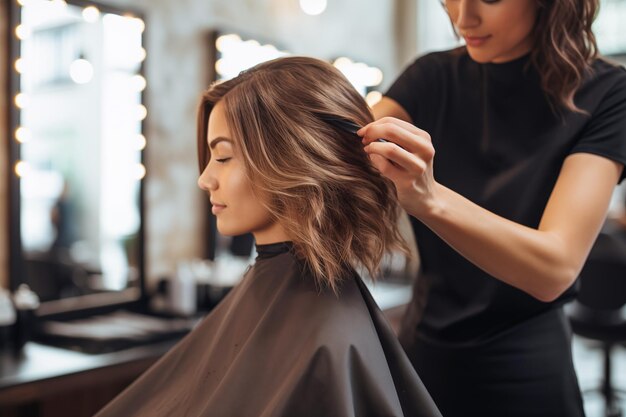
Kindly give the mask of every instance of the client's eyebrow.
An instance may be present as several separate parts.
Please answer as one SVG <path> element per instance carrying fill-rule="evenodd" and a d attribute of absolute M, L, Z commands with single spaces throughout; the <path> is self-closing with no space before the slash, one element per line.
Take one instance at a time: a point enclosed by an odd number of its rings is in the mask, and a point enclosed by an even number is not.
<path fill-rule="evenodd" d="M 214 149 L 217 145 L 218 143 L 223 142 L 228 142 L 232 144 L 234 142 L 230 139 L 225 137 L 220 136 L 212 140 L 209 145 L 210 149 Z"/>

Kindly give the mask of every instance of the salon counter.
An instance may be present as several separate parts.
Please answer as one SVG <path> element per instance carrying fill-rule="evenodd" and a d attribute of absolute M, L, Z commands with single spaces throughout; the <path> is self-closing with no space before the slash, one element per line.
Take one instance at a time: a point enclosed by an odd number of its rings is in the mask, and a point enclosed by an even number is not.
<path fill-rule="evenodd" d="M 0 355 L 0 414 L 4 417 L 33 416 L 84 416 L 91 415 L 105 404 L 144 371 L 175 344 L 175 340 L 152 345 L 137 347 L 118 352 L 95 355 L 81 353 L 31 342 L 27 343 L 20 356 L 5 354 Z"/>

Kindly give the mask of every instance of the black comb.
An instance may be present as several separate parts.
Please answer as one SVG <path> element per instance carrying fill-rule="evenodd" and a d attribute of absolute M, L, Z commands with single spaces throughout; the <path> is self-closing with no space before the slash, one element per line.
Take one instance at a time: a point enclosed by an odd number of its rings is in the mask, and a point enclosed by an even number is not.
<path fill-rule="evenodd" d="M 323 120 L 332 125 L 340 129 L 358 136 L 357 133 L 361 128 L 359 125 L 349 120 L 337 117 L 324 114 L 320 114 L 319 117 Z M 376 141 L 383 142 L 388 142 L 384 139 L 380 138 Z"/>

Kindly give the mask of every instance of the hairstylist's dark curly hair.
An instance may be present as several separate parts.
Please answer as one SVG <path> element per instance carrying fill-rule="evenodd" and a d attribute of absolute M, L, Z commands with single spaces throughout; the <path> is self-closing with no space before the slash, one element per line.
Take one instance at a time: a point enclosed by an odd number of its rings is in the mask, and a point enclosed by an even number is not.
<path fill-rule="evenodd" d="M 596 16 L 599 6 L 599 0 L 537 0 L 539 8 L 536 24 L 534 30 L 534 47 L 531 53 L 531 61 L 540 74 L 542 87 L 555 109 L 582 112 L 574 102 L 574 96 L 586 76 L 591 70 L 591 64 L 598 54 L 596 40 L 592 30 L 592 24 Z"/>

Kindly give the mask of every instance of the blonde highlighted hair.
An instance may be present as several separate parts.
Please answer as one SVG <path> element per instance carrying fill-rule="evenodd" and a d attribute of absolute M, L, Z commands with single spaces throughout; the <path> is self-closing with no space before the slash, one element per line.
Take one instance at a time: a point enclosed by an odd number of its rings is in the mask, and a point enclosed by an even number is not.
<path fill-rule="evenodd" d="M 343 278 L 349 264 L 364 266 L 372 276 L 378 275 L 383 254 L 396 250 L 409 253 L 397 227 L 399 211 L 394 185 L 374 168 L 364 150 L 359 137 L 328 122 L 328 118 L 336 118 L 363 126 L 374 119 L 364 100 L 341 73 L 330 64 L 316 59 L 303 57 L 286 57 L 263 63 L 243 72 L 236 78 L 212 85 L 202 96 L 198 112 L 198 154 L 200 172 L 205 168 L 210 158 L 210 151 L 207 144 L 207 129 L 210 112 L 219 101 L 223 104 L 235 148 L 240 149 L 246 173 L 261 201 L 292 240 L 296 255 L 305 262 L 319 283 L 336 291 L 338 282 Z"/>

